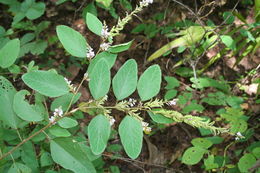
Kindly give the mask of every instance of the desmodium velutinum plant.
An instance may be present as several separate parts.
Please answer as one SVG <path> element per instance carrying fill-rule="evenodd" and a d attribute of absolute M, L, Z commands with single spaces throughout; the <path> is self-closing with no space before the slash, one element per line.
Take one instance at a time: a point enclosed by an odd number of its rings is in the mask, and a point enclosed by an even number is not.
<path fill-rule="evenodd" d="M 174 122 L 185 123 L 196 128 L 203 128 L 211 130 L 214 134 L 227 133 L 228 129 L 213 126 L 214 122 L 210 122 L 196 116 L 188 115 L 183 115 L 177 111 L 169 110 L 163 108 L 165 104 L 169 105 L 174 104 L 175 100 L 170 101 L 170 102 L 153 98 L 159 93 L 161 84 L 161 68 L 157 65 L 153 65 L 146 69 L 142 75 L 138 79 L 137 62 L 133 59 L 127 60 L 112 79 L 110 71 L 116 60 L 117 54 L 128 49 L 131 45 L 132 41 L 118 45 L 113 45 L 113 37 L 118 35 L 127 23 L 134 15 L 153 2 L 152 0 L 142 0 L 135 10 L 122 19 L 119 19 L 117 25 L 113 27 L 110 31 L 107 25 L 102 23 L 96 16 L 90 13 L 86 13 L 86 23 L 90 31 L 101 37 L 102 42 L 97 53 L 91 47 L 80 33 L 69 27 L 64 25 L 59 25 L 56 29 L 58 37 L 63 46 L 68 53 L 75 57 L 82 58 L 86 58 L 90 61 L 88 68 L 80 83 L 77 87 L 73 86 L 70 81 L 60 75 L 54 70 L 45 71 L 34 68 L 28 68 L 27 72 L 22 75 L 22 81 L 30 88 L 35 91 L 34 98 L 36 104 L 30 104 L 24 96 L 32 94 L 26 90 L 16 91 L 12 84 L 4 77 L 0 75 L 0 119 L 4 123 L 0 126 L 15 129 L 21 141 L 14 141 L 10 140 L 13 147 L 5 147 L 5 144 L 1 144 L 0 157 L 1 163 L 6 161 L 10 155 L 12 160 L 14 160 L 18 151 L 27 149 L 33 153 L 31 157 L 36 159 L 36 154 L 32 147 L 33 143 L 42 142 L 47 136 L 48 144 L 53 161 L 65 168 L 77 173 L 96 172 L 96 171 L 91 161 L 100 156 L 104 151 L 107 145 L 110 135 L 112 127 L 116 121 L 111 112 L 114 109 L 124 112 L 126 116 L 120 121 L 118 129 L 121 141 L 125 151 L 130 158 L 135 159 L 139 156 L 142 148 L 143 136 L 143 132 L 149 134 L 152 130 L 147 121 L 145 123 L 140 113 L 145 110 L 152 119 L 158 118 L 168 122 Z M 79 127 L 76 117 L 83 112 L 95 115 L 88 125 L 87 130 L 88 140 L 90 148 L 86 144 L 83 136 L 73 136 L 72 132 L 66 129 Z M 1 68 L 9 68 L 16 60 L 20 47 L 20 42 L 18 38 L 9 43 L 0 50 L 0 58 L 5 55 L 3 53 L 13 51 L 9 58 L 13 61 L 0 61 Z M 72 109 L 72 107 L 79 99 L 81 95 L 79 90 L 85 80 L 88 82 L 88 86 L 93 99 L 80 103 Z M 117 101 L 114 106 L 106 106 L 107 96 L 111 86 Z M 55 98 L 48 111 L 46 102 L 46 98 Z M 137 90 L 140 100 L 127 98 Z M 33 123 L 36 127 L 32 133 L 27 131 L 27 127 Z M 24 129 L 25 134 L 21 136 L 18 129 Z M 34 170 L 37 170 L 37 163 L 32 166 Z M 53 114 L 49 115 L 52 110 Z"/>

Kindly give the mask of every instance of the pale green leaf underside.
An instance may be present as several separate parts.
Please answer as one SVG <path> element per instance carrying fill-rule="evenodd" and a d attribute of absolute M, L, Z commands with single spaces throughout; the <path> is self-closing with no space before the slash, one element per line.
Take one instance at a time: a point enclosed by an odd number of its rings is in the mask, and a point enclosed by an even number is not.
<path fill-rule="evenodd" d="M 96 171 L 94 167 L 77 142 L 73 142 L 73 140 L 69 138 L 56 138 L 52 140 L 51 141 L 50 146 L 52 159 L 58 164 L 65 168 L 78 173 L 87 173 L 85 172 L 95 173 Z"/>
<path fill-rule="evenodd" d="M 113 91 L 117 99 L 117 100 L 121 100 L 129 96 L 136 90 L 137 82 L 137 64 L 135 60 L 134 59 L 130 59 L 122 66 L 114 77 L 112 83 L 113 87 Z"/>
<path fill-rule="evenodd" d="M 107 118 L 103 115 L 99 115 L 92 119 L 88 127 L 88 134 L 90 145 L 90 147 L 92 151 L 95 155 L 101 154 L 105 149 L 109 138 L 111 129 L 110 124 Z"/>
<path fill-rule="evenodd" d="M 142 126 L 140 121 L 130 116 L 126 116 L 121 122 L 119 126 L 119 133 L 121 141 L 125 150 L 127 154 L 130 158 L 135 159 L 139 156 L 140 153 L 142 148 L 143 134 Z"/>
<path fill-rule="evenodd" d="M 102 22 L 94 15 L 91 13 L 87 13 L 86 16 L 86 22 L 87 26 L 89 29 L 91 31 L 97 35 L 99 35 L 100 37 L 103 26 Z"/>
<path fill-rule="evenodd" d="M 50 71 L 42 71 L 38 70 L 40 71 L 35 71 L 27 73 L 22 76 L 22 79 L 26 85 L 40 93 L 40 94 L 51 97 L 57 97 L 68 93 L 69 92 L 69 88 L 66 82 L 62 76 Z"/>
<path fill-rule="evenodd" d="M 85 39 L 80 33 L 69 27 L 64 25 L 60 25 L 58 26 L 57 26 L 56 30 L 58 37 L 62 44 L 65 49 L 72 55 L 76 57 L 83 58 L 85 58 L 88 50 L 87 49 L 87 43 Z"/>
<path fill-rule="evenodd" d="M 137 87 L 138 93 L 142 101 L 145 101 L 150 99 L 158 94 L 160 90 L 161 80 L 161 70 L 159 66 L 158 65 L 154 65 L 152 66 L 151 66 L 147 69 L 145 71 L 141 76 L 138 82 Z"/>
<path fill-rule="evenodd" d="M 110 71 L 108 66 L 105 60 L 101 59 L 103 60 L 98 61 L 91 72 L 90 75 L 89 87 L 91 94 L 96 100 L 101 98 L 105 96 L 108 93 L 110 86 L 111 81 L 110 76 Z"/>
<path fill-rule="evenodd" d="M 29 95 L 30 93 L 26 90 L 22 90 L 18 92 L 17 92 L 14 97 L 13 108 L 16 114 L 22 119 L 31 122 L 44 120 L 42 119 L 44 118 L 42 114 L 36 110 L 34 105 L 30 105 L 27 101 L 23 100 L 25 99 L 25 95 Z"/>

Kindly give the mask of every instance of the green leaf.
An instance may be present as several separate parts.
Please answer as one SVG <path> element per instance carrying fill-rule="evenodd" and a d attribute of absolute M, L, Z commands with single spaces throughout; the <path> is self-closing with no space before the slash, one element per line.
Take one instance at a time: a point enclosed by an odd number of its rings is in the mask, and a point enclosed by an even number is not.
<path fill-rule="evenodd" d="M 176 69 L 175 72 L 177 74 L 183 77 L 189 77 L 193 76 L 193 70 L 190 68 L 184 67 L 180 67 Z"/>
<path fill-rule="evenodd" d="M 192 26 L 190 26 L 190 27 L 186 29 L 179 32 L 178 35 L 182 35 L 181 37 L 177 38 L 169 43 L 168 43 L 161 48 L 159 49 L 151 55 L 148 59 L 149 62 L 158 58 L 170 50 L 177 47 L 183 47 L 181 46 L 189 47 L 195 44 L 201 40 L 205 35 L 205 29 L 210 29 L 210 27 Z M 210 34 L 212 32 L 210 32 L 206 34 Z"/>
<path fill-rule="evenodd" d="M 209 155 L 207 159 L 204 159 L 204 164 L 206 168 L 206 170 L 210 170 L 213 169 L 218 168 L 218 164 L 216 163 L 215 163 L 214 159 L 214 155 Z"/>
<path fill-rule="evenodd" d="M 187 149 L 184 153 L 182 157 L 182 162 L 188 165 L 194 165 L 198 163 L 201 159 L 202 159 L 203 155 L 208 151 L 200 147 L 191 147 Z"/>
<path fill-rule="evenodd" d="M 188 105 L 183 108 L 182 112 L 185 114 L 187 114 L 191 112 L 192 111 L 197 111 L 201 113 L 202 113 L 205 108 L 201 105 L 196 103 L 196 100 L 192 100 L 192 102 Z"/>
<path fill-rule="evenodd" d="M 45 8 L 45 3 L 41 2 L 35 3 L 35 2 L 30 0 L 26 0 L 26 2 L 30 2 L 28 4 L 29 8 L 27 9 L 25 14 L 28 19 L 33 20 L 38 18 L 44 14 Z"/>
<path fill-rule="evenodd" d="M 117 100 L 121 100 L 129 96 L 136 90 L 137 82 L 137 64 L 135 60 L 133 59 L 131 59 L 124 63 L 124 64 L 119 70 L 115 76 L 114 77 L 112 83 L 113 87 L 113 91 L 117 99 Z"/>
<path fill-rule="evenodd" d="M 12 128 L 17 129 L 20 123 L 21 123 L 21 119 L 18 118 L 13 109 L 13 102 L 14 96 L 16 93 L 16 91 L 12 84 L 5 78 L 2 76 L 0 76 L 0 115 L 0 120 L 2 120 L 4 124 L 9 126 Z"/>
<path fill-rule="evenodd" d="M 107 8 L 109 7 L 113 0 L 96 0 L 96 2 L 98 2 L 102 4 Z"/>
<path fill-rule="evenodd" d="M 82 17 L 86 20 L 86 15 L 87 13 L 91 13 L 96 16 L 97 16 L 97 9 L 93 0 L 90 4 L 89 2 L 88 5 L 84 8 L 83 9 Z"/>
<path fill-rule="evenodd" d="M 171 119 L 164 116 L 160 114 L 154 114 L 153 112 L 149 111 L 148 112 L 148 113 L 152 120 L 156 122 L 156 123 L 165 124 L 173 123 L 175 121 Z"/>
<path fill-rule="evenodd" d="M 177 90 L 173 89 L 171 89 L 167 91 L 164 97 L 165 100 L 170 100 L 174 98 L 174 96 L 175 98 L 177 94 Z"/>
<path fill-rule="evenodd" d="M 91 61 L 87 71 L 90 74 L 91 73 L 93 69 L 97 62 L 99 62 L 101 60 L 105 60 L 110 70 L 114 64 L 117 57 L 117 54 L 113 54 L 108 52 L 103 52 L 101 53 L 100 53 L 92 60 Z"/>
<path fill-rule="evenodd" d="M 64 111 L 66 111 L 68 107 L 69 106 L 72 99 L 73 98 L 72 104 L 76 103 L 80 97 L 81 95 L 81 93 L 77 93 L 74 97 L 74 94 L 73 93 L 69 93 L 67 94 L 62 96 L 55 99 L 51 104 L 51 111 L 53 111 L 57 108 L 61 106 L 61 109 Z"/>
<path fill-rule="evenodd" d="M 238 167 L 241 172 L 248 172 L 248 169 L 252 167 L 256 162 L 256 158 L 252 155 L 254 154 L 248 153 L 241 157 L 238 163 Z"/>
<path fill-rule="evenodd" d="M 40 163 L 41 167 L 49 166 L 53 164 L 53 161 L 49 152 L 44 152 L 42 153 L 41 154 L 40 159 Z"/>
<path fill-rule="evenodd" d="M 132 11 L 132 7 L 131 3 L 127 0 L 120 0 L 120 4 L 125 8 L 128 10 Z"/>
<path fill-rule="evenodd" d="M 82 150 L 89 159 L 91 161 L 93 161 L 101 157 L 101 155 L 96 155 L 92 152 L 90 147 L 88 146 L 87 146 L 86 142 L 82 142 L 78 143 Z"/>
<path fill-rule="evenodd" d="M 101 59 L 103 60 L 98 61 L 94 67 L 92 71 L 89 75 L 90 76 L 89 87 L 91 94 L 94 98 L 96 100 L 97 100 L 103 97 L 108 93 L 110 86 L 111 81 L 110 76 L 110 70 L 105 60 Z"/>
<path fill-rule="evenodd" d="M 230 12 L 225 12 L 223 13 L 223 17 L 224 19 L 226 24 L 232 24 L 234 22 L 235 18 L 235 16 Z"/>
<path fill-rule="evenodd" d="M 199 147 L 206 149 L 210 148 L 213 144 L 212 142 L 204 138 L 195 138 L 190 142 L 194 145 L 192 146 Z"/>
<path fill-rule="evenodd" d="M 240 132 L 242 133 L 246 131 L 248 126 L 247 122 L 245 120 L 239 119 L 237 119 L 235 120 L 230 123 L 231 125 L 230 132 L 235 134 L 236 133 Z"/>
<path fill-rule="evenodd" d="M 133 29 L 132 29 L 131 33 L 136 34 L 141 32 L 145 30 L 146 26 L 146 24 L 141 23 L 143 24 L 139 24 Z"/>
<path fill-rule="evenodd" d="M 222 91 L 226 93 L 228 93 L 230 89 L 230 86 L 223 81 L 218 81 L 210 78 L 204 77 L 200 77 L 202 78 L 197 78 L 197 80 L 196 80 L 193 78 L 189 79 L 194 83 L 192 86 L 192 87 L 196 88 L 213 87 Z"/>
<path fill-rule="evenodd" d="M 214 144 L 219 144 L 223 142 L 224 140 L 224 138 L 217 136 L 210 136 L 212 137 L 208 137 L 204 138 L 210 141 Z M 212 134 L 212 133 L 211 132 L 211 134 Z"/>
<path fill-rule="evenodd" d="M 42 71 L 38 70 L 40 71 L 34 71 L 27 73 L 22 76 L 22 79 L 26 85 L 40 93 L 40 94 L 51 97 L 57 97 L 68 93 L 69 92 L 69 88 L 66 82 L 62 76 L 50 71 Z"/>
<path fill-rule="evenodd" d="M 142 148 L 143 134 L 142 126 L 140 121 L 130 116 L 126 116 L 121 122 L 119 126 L 119 133 L 121 141 L 125 150 L 127 154 L 130 158 L 135 159 L 139 156 L 140 153 Z"/>
<path fill-rule="evenodd" d="M 91 31 L 97 35 L 99 35 L 100 37 L 103 26 L 102 22 L 94 15 L 91 13 L 87 13 L 86 16 L 86 22 L 87 26 L 89 29 Z"/>
<path fill-rule="evenodd" d="M 94 167 L 77 142 L 72 142 L 74 141 L 70 138 L 56 138 L 52 140 L 51 139 L 50 147 L 51 151 L 51 155 L 54 161 L 58 164 L 62 166 L 63 168 L 68 169 L 74 172 L 81 173 L 87 173 L 85 172 L 95 173 L 96 171 Z"/>
<path fill-rule="evenodd" d="M 117 45 L 111 46 L 108 51 L 108 52 L 113 53 L 118 53 L 128 50 L 130 48 L 133 41 L 129 41 L 129 42 Z"/>
<path fill-rule="evenodd" d="M 176 87 L 180 87 L 178 86 L 180 85 L 178 80 L 174 77 L 169 76 L 165 76 L 164 78 L 167 82 L 167 87 L 166 85 L 165 89 L 172 89 Z"/>
<path fill-rule="evenodd" d="M 11 40 L 4 45 L 0 50 L 0 65 L 2 68 L 6 68 L 9 67 L 14 64 L 15 61 L 18 57 L 20 50 L 20 43 L 19 39 L 13 39 L 15 40 Z"/>
<path fill-rule="evenodd" d="M 235 50 L 236 48 L 236 43 L 232 38 L 231 36 L 227 35 L 221 35 L 220 37 L 222 42 L 229 48 L 232 50 Z"/>
<path fill-rule="evenodd" d="M 190 99 L 191 101 L 192 95 L 192 93 L 188 92 L 183 92 L 181 96 L 180 94 L 178 97 L 178 102 L 177 103 L 181 105 L 185 105 Z"/>
<path fill-rule="evenodd" d="M 99 115 L 92 119 L 88 126 L 88 134 L 90 145 L 90 147 L 92 151 L 95 155 L 101 154 L 105 149 L 109 138 L 111 129 L 110 124 L 108 120 L 104 115 Z"/>
<path fill-rule="evenodd" d="M 259 159 L 260 157 L 260 147 L 255 147 L 257 148 L 254 148 L 252 152 L 257 159 Z"/>
<path fill-rule="evenodd" d="M 17 92 L 14 97 L 13 108 L 16 114 L 22 119 L 30 122 L 39 121 L 43 120 L 44 117 L 43 116 L 40 112 L 38 112 L 35 105 L 31 105 L 26 101 L 25 100 L 25 96 L 31 94 L 26 90 L 22 90 L 18 92 Z"/>
<path fill-rule="evenodd" d="M 88 50 L 87 45 L 87 43 L 85 39 L 80 33 L 69 27 L 64 25 L 60 25 L 58 26 L 57 26 L 56 30 L 58 37 L 62 44 L 65 49 L 72 55 L 76 57 L 83 58 L 85 58 Z"/>
<path fill-rule="evenodd" d="M 161 80 L 161 70 L 159 66 L 158 65 L 155 65 L 151 66 L 147 69 L 144 72 L 139 79 L 137 87 L 138 93 L 142 101 L 145 101 L 150 99 L 158 94 L 160 90 Z"/>
<path fill-rule="evenodd" d="M 208 103 L 210 105 L 221 105 L 225 106 L 226 104 L 226 95 L 224 93 L 220 92 L 215 92 L 217 93 L 210 93 L 209 92 L 208 97 L 205 97 L 200 101 Z"/>
<path fill-rule="evenodd" d="M 51 134 L 57 137 L 67 137 L 71 136 L 71 133 L 67 130 L 56 125 L 54 126 L 53 126 L 48 129 Z"/>
<path fill-rule="evenodd" d="M 11 167 L 9 169 L 7 173 L 32 173 L 32 170 L 27 166 L 21 163 L 17 162 L 13 163 Z"/>
<path fill-rule="evenodd" d="M 27 142 L 21 146 L 21 158 L 24 163 L 33 170 L 31 171 L 33 172 L 39 172 L 39 165 L 35 150 L 33 143 L 30 141 Z"/>
<path fill-rule="evenodd" d="M 66 117 L 62 118 L 62 119 L 58 121 L 58 125 L 63 128 L 70 128 L 74 127 L 78 125 L 78 122 L 77 121 L 73 119 L 68 117 Z"/>

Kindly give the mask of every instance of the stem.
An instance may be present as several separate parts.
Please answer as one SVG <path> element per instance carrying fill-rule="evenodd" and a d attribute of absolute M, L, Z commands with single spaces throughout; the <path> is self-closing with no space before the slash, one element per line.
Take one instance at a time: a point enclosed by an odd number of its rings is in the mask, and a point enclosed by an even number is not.
<path fill-rule="evenodd" d="M 224 150 L 224 157 L 223 155 L 224 158 L 222 166 L 223 167 L 225 166 L 226 160 L 225 162 L 226 157 L 226 153 L 228 148 L 232 146 L 232 145 L 236 143 L 237 142 L 231 142 Z"/>
<path fill-rule="evenodd" d="M 0 157 L 0 161 L 1 160 L 11 154 L 22 145 L 34 137 L 41 133 L 45 130 L 51 126 L 52 126 L 52 123 L 50 123 L 44 127 L 27 138 L 25 139 L 20 143 L 14 147 L 8 152 L 4 154 Z"/>
<path fill-rule="evenodd" d="M 5 153 L 2 155 L 1 154 L 0 160 L 1 160 L 11 154 L 17 149 L 25 143 L 27 142 L 34 137 L 43 132 L 47 129 L 53 125 L 53 123 L 50 123 L 48 124 L 44 127 L 30 136 L 23 140 L 17 145 L 10 150 L 9 152 Z M 75 109 L 69 112 L 68 112 L 72 104 L 73 100 L 75 96 L 79 90 L 79 89 L 82 85 L 85 79 L 85 77 L 82 78 L 84 79 L 82 79 L 80 84 L 77 89 L 72 98 L 70 101 L 70 103 L 66 111 L 62 117 L 56 119 L 58 120 L 54 121 L 56 122 L 63 118 L 64 117 L 68 116 L 73 113 L 77 111 L 79 109 L 77 108 Z"/>

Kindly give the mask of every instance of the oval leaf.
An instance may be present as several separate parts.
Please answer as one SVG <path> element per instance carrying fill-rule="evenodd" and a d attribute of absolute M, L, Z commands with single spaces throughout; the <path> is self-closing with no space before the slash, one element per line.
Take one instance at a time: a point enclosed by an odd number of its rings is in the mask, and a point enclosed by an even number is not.
<path fill-rule="evenodd" d="M 133 41 L 129 41 L 129 42 L 117 45 L 111 46 L 108 51 L 112 53 L 117 53 L 125 51 L 129 49 Z"/>
<path fill-rule="evenodd" d="M 121 122 L 119 126 L 119 133 L 121 141 L 126 152 L 129 157 L 133 159 L 136 159 L 139 155 L 141 151 L 142 147 L 143 135 L 143 131 L 142 126 L 140 121 L 130 116 L 126 116 Z"/>
<path fill-rule="evenodd" d="M 111 129 L 110 124 L 107 118 L 103 115 L 99 115 L 92 119 L 88 127 L 88 134 L 90 145 L 90 147 L 92 151 L 95 155 L 101 154 L 105 149 L 109 138 Z"/>
<path fill-rule="evenodd" d="M 129 96 L 136 90 L 137 82 L 137 64 L 135 60 L 134 59 L 130 59 L 122 66 L 114 77 L 112 83 L 113 87 L 113 91 L 117 99 L 117 100 L 121 100 Z"/>
<path fill-rule="evenodd" d="M 66 82 L 62 76 L 50 71 L 35 71 L 24 74 L 22 77 L 22 79 L 26 85 L 40 93 L 40 94 L 51 97 L 57 97 L 68 93 L 69 92 L 69 88 Z"/>
<path fill-rule="evenodd" d="M 241 172 L 248 172 L 248 169 L 252 167 L 256 162 L 256 158 L 250 153 L 248 153 L 246 154 L 240 158 L 239 162 L 238 163 L 238 167 Z"/>
<path fill-rule="evenodd" d="M 85 58 L 88 49 L 87 47 L 87 43 L 85 39 L 80 33 L 69 27 L 64 25 L 61 25 L 57 26 L 56 30 L 58 37 L 62 44 L 65 49 L 72 55 L 76 57 Z"/>
<path fill-rule="evenodd" d="M 14 64 L 15 61 L 18 57 L 20 50 L 20 43 L 19 39 L 13 39 L 15 40 L 11 40 L 5 44 L 5 45 L 0 51 L 0 65 L 2 68 L 6 68 L 9 67 Z"/>
<path fill-rule="evenodd" d="M 43 115 L 36 110 L 34 105 L 30 105 L 29 103 L 24 100 L 26 95 L 27 95 L 31 94 L 26 90 L 22 90 L 18 92 L 17 92 L 14 97 L 13 108 L 15 112 L 21 119 L 31 122 L 36 121 L 40 121 L 44 119 Z"/>
<path fill-rule="evenodd" d="M 237 49 L 236 48 L 236 44 L 232 37 L 228 35 L 221 35 L 220 37 L 222 42 L 229 48 L 233 50 Z"/>
<path fill-rule="evenodd" d="M 50 143 L 51 155 L 54 161 L 58 164 L 59 164 L 66 169 L 68 169 L 74 172 L 80 173 L 84 173 L 88 172 L 95 173 L 96 171 L 94 167 L 90 161 L 85 153 L 82 149 L 77 142 L 73 142 L 73 140 L 69 138 L 56 138 L 50 141 Z"/>
<path fill-rule="evenodd" d="M 33 20 L 38 18 L 44 14 L 45 8 L 45 3 L 42 2 L 34 3 L 34 1 L 24 1 L 27 2 L 32 2 L 32 4 L 28 3 L 30 4 L 26 4 L 30 7 L 26 10 L 26 13 L 25 14 L 28 19 Z"/>
<path fill-rule="evenodd" d="M 89 75 L 90 77 L 89 85 L 90 91 L 93 97 L 97 100 L 101 98 L 107 94 L 109 90 L 111 81 L 110 78 L 110 71 L 108 66 L 105 60 L 101 59 L 103 60 L 98 61 Z"/>
<path fill-rule="evenodd" d="M 71 136 L 71 133 L 66 129 L 60 127 L 56 125 L 54 126 L 52 126 L 52 127 L 48 129 L 51 134 L 57 137 L 67 137 Z"/>
<path fill-rule="evenodd" d="M 58 121 L 58 125 L 63 128 L 70 128 L 74 127 L 78 125 L 78 122 L 77 121 L 73 119 L 68 117 L 66 117 L 62 118 L 62 119 Z"/>
<path fill-rule="evenodd" d="M 103 26 L 101 21 L 94 15 L 90 13 L 87 13 L 86 16 L 86 22 L 87 26 L 89 29 L 91 31 L 97 35 L 99 35 L 100 37 Z"/>
<path fill-rule="evenodd" d="M 207 150 L 204 149 L 199 147 L 191 147 L 187 149 L 184 153 L 182 158 L 182 162 L 188 165 L 192 165 L 196 164 L 201 160 L 203 156 L 206 152 Z"/>
<path fill-rule="evenodd" d="M 158 65 L 155 65 L 151 66 L 147 69 L 145 71 L 141 76 L 138 82 L 137 88 L 138 92 L 139 95 L 142 101 L 145 101 L 150 99 L 158 94 L 160 90 L 161 80 L 161 70 L 159 66 Z"/>
<path fill-rule="evenodd" d="M 148 112 L 148 113 L 152 120 L 156 122 L 156 123 L 165 124 L 173 123 L 175 121 L 171 119 L 160 114 L 154 114 L 153 112 L 149 111 Z"/>
<path fill-rule="evenodd" d="M 206 149 L 210 148 L 213 144 L 211 141 L 204 138 L 195 138 L 190 142 L 194 145 L 192 146 L 199 147 Z"/>

